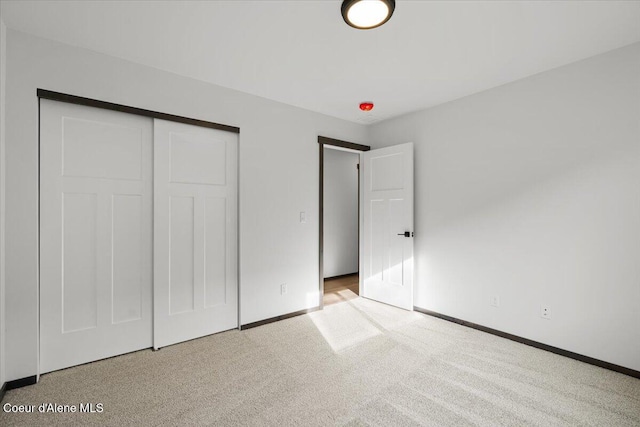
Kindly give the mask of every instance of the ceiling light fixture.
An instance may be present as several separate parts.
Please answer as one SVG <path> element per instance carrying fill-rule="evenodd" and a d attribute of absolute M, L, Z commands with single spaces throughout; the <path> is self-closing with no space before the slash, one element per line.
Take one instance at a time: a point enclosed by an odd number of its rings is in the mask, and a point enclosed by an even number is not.
<path fill-rule="evenodd" d="M 341 8 L 342 16 L 346 23 L 352 27 L 359 29 L 370 29 L 378 27 L 387 22 L 391 17 L 395 8 L 395 0 L 344 0 Z"/>

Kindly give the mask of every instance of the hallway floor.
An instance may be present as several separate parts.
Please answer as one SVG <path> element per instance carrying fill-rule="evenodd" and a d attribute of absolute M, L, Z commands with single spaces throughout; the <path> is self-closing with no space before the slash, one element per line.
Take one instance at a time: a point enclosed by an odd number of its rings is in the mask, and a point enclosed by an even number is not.
<path fill-rule="evenodd" d="M 341 276 L 334 279 L 325 279 L 324 284 L 324 292 L 323 301 L 325 306 L 345 301 L 351 300 L 359 296 L 359 277 L 358 273 L 346 276 Z"/>

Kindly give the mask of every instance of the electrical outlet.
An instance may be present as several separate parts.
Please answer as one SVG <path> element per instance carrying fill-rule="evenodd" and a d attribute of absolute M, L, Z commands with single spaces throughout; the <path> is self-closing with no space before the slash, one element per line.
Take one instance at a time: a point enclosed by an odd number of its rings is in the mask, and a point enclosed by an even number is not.
<path fill-rule="evenodd" d="M 302 211 L 300 213 L 300 223 L 306 223 L 306 212 Z"/>
<path fill-rule="evenodd" d="M 497 295 L 492 296 L 492 297 L 490 302 L 491 306 L 498 307 L 500 306 L 500 297 Z"/>
<path fill-rule="evenodd" d="M 281 296 L 282 295 L 287 294 L 287 284 L 284 283 L 280 285 Z"/>
<path fill-rule="evenodd" d="M 542 317 L 544 319 L 550 320 L 551 318 L 551 309 L 549 305 L 544 304 L 542 305 L 541 306 L 540 313 L 540 317 Z"/>

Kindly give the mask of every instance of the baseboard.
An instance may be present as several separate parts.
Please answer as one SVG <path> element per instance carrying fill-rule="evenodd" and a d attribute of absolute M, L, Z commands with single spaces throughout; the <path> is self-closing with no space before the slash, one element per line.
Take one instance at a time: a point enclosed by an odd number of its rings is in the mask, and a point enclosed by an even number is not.
<path fill-rule="evenodd" d="M 6 386 L 5 391 L 9 391 L 10 390 L 27 386 L 32 385 L 37 383 L 37 376 L 35 375 L 33 376 L 27 377 L 19 379 L 6 382 L 5 385 Z"/>
<path fill-rule="evenodd" d="M 342 278 L 355 275 L 357 275 L 360 273 L 357 271 L 353 273 L 349 273 L 341 275 L 329 277 L 325 277 L 324 280 L 333 280 Z"/>
<path fill-rule="evenodd" d="M 298 311 L 282 315 L 243 325 L 241 325 L 240 329 L 243 330 L 249 329 L 271 323 L 302 315 L 316 311 L 320 310 L 319 306 L 312 308 Z"/>
<path fill-rule="evenodd" d="M 635 370 L 580 354 L 552 346 L 515 335 L 477 324 L 439 313 L 418 307 L 414 307 L 414 311 L 462 325 L 468 327 L 484 332 L 514 341 L 563 356 L 606 369 L 621 373 L 636 378 L 640 378 L 640 371 Z"/>
<path fill-rule="evenodd" d="M 4 398 L 6 392 L 10 390 L 27 386 L 32 385 L 37 383 L 37 376 L 33 376 L 27 377 L 11 381 L 5 382 L 0 389 L 0 402 L 2 402 Z"/>

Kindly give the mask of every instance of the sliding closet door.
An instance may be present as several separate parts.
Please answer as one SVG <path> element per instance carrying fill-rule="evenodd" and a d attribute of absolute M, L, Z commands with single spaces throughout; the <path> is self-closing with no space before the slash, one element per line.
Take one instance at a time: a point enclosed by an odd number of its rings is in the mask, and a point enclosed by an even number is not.
<path fill-rule="evenodd" d="M 237 162 L 238 136 L 234 133 L 155 119 L 154 124 L 154 349 L 237 327 L 238 286 L 237 269 Z"/>
<path fill-rule="evenodd" d="M 41 100 L 40 124 L 40 373 L 48 372 L 152 346 L 152 287 L 151 283 L 152 227 L 152 119 L 122 113 L 51 101 Z"/>

